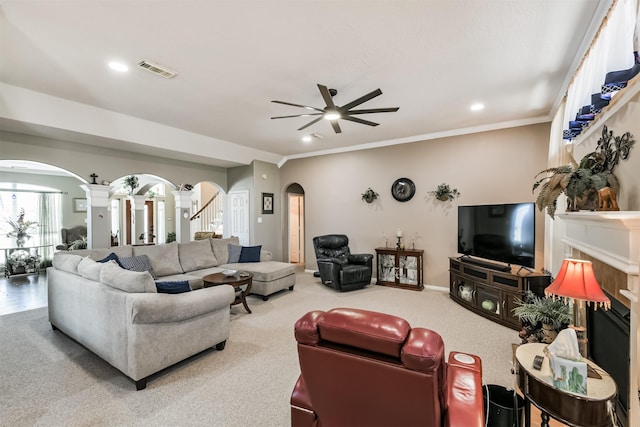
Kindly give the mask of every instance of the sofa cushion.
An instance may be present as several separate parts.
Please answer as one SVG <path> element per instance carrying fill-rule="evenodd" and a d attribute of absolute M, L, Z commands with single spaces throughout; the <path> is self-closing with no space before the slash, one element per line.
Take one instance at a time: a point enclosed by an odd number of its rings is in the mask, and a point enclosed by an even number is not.
<path fill-rule="evenodd" d="M 183 280 L 181 281 L 157 281 L 156 284 L 157 292 L 160 293 L 176 294 L 181 293 L 188 292 L 192 291 L 187 280 Z"/>
<path fill-rule="evenodd" d="M 239 258 L 239 262 L 242 263 L 256 262 L 260 262 L 260 257 L 261 245 L 256 246 L 242 246 L 241 253 Z"/>
<path fill-rule="evenodd" d="M 75 274 L 78 274 L 78 266 L 83 257 L 75 254 L 60 252 L 54 254 L 52 262 L 52 266 L 60 270 Z"/>
<path fill-rule="evenodd" d="M 151 265 L 158 276 L 162 276 L 174 274 L 178 274 L 183 272 L 179 259 L 178 246 L 177 242 L 173 242 L 166 244 L 142 246 L 133 246 L 133 256 L 143 255 L 147 255 Z"/>
<path fill-rule="evenodd" d="M 127 270 L 120 267 L 114 261 L 110 261 L 104 264 L 100 273 L 100 281 L 109 286 L 125 292 L 134 293 L 157 293 L 156 285 L 150 273 L 146 271 L 142 272 L 136 272 Z"/>
<path fill-rule="evenodd" d="M 138 255 L 140 256 L 129 257 L 125 257 L 119 258 L 118 263 L 123 268 L 132 271 L 140 272 L 145 271 L 149 272 L 153 278 L 153 279 L 157 279 L 158 277 L 150 263 L 149 258 L 145 255 Z"/>
<path fill-rule="evenodd" d="M 205 268 L 215 267 L 219 264 L 213 252 L 210 242 L 207 239 L 185 243 L 179 243 L 178 246 L 179 261 L 183 271 L 188 272 Z"/>
<path fill-rule="evenodd" d="M 92 259 L 97 260 L 103 259 L 112 253 L 114 253 L 119 257 L 128 257 L 133 256 L 132 247 L 133 246 L 127 245 L 123 246 L 116 246 L 108 248 L 87 249 L 75 250 L 70 253 L 76 254 L 82 256 L 90 256 Z"/>
<path fill-rule="evenodd" d="M 221 263 L 223 263 L 228 260 L 229 256 L 228 251 L 228 244 L 240 245 L 239 238 L 237 237 L 230 237 L 232 238 L 216 239 L 209 239 L 215 256 Z"/>
<path fill-rule="evenodd" d="M 241 270 L 253 273 L 253 282 L 259 281 L 260 282 L 267 282 L 276 280 L 291 275 L 295 275 L 295 266 L 291 264 L 277 261 L 269 261 L 267 262 L 243 263 L 226 264 L 219 266 L 224 268 Z"/>
<path fill-rule="evenodd" d="M 89 257 L 85 257 L 81 259 L 78 265 L 78 271 L 82 277 L 95 281 L 100 281 L 100 272 L 105 263 L 98 262 L 94 260 Z"/>
<path fill-rule="evenodd" d="M 242 250 L 242 246 L 232 244 L 228 244 L 228 256 L 227 263 L 235 263 L 239 262 Z"/>

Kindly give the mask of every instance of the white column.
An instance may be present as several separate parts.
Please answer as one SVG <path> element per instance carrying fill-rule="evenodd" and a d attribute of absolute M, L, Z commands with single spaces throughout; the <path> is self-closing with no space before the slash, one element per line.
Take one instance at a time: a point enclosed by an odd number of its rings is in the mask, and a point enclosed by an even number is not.
<path fill-rule="evenodd" d="M 143 238 L 146 231 L 144 228 L 144 210 L 146 195 L 130 195 L 131 205 L 131 240 L 132 244 L 139 244 L 144 243 L 144 239 L 141 240 L 139 237 L 143 234 Z"/>
<path fill-rule="evenodd" d="M 95 184 L 84 184 L 79 186 L 85 191 L 87 199 L 87 248 L 108 248 L 111 246 L 110 235 L 110 219 L 108 211 L 110 186 Z"/>
<path fill-rule="evenodd" d="M 190 230 L 190 220 L 191 198 L 193 191 L 171 191 L 175 199 L 176 217 L 175 223 L 176 241 L 182 243 L 191 241 Z"/>

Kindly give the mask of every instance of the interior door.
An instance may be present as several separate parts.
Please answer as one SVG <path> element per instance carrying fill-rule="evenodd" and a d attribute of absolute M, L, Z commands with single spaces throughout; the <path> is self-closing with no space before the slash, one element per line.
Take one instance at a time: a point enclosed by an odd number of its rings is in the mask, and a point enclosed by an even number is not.
<path fill-rule="evenodd" d="M 125 231 L 124 235 L 126 236 L 126 244 L 129 245 L 131 244 L 132 225 L 131 214 L 131 201 L 128 199 L 126 199 L 125 204 L 125 216 L 126 220 L 125 225 Z"/>
<path fill-rule="evenodd" d="M 148 199 L 145 203 L 146 218 L 145 216 L 146 224 L 146 231 L 147 235 L 145 241 L 147 243 L 154 243 L 154 201 Z"/>
<path fill-rule="evenodd" d="M 299 194 L 290 194 L 289 195 L 289 262 L 294 263 L 304 263 L 304 196 Z"/>
<path fill-rule="evenodd" d="M 250 236 L 249 235 L 249 190 L 242 190 L 240 191 L 233 191 L 228 193 L 228 203 L 230 211 L 229 218 L 229 236 L 237 236 L 241 245 L 248 245 Z"/>

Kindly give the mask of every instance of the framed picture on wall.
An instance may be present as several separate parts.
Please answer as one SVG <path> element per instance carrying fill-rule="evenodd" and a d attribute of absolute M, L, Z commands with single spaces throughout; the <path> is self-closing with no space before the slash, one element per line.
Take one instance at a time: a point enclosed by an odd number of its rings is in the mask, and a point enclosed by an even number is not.
<path fill-rule="evenodd" d="M 87 210 L 87 199 L 85 198 L 74 198 L 73 201 L 73 211 L 76 212 L 86 212 Z"/>
<path fill-rule="evenodd" d="M 273 206 L 274 198 L 274 194 L 272 193 L 262 193 L 262 214 L 272 214 L 274 213 Z"/>

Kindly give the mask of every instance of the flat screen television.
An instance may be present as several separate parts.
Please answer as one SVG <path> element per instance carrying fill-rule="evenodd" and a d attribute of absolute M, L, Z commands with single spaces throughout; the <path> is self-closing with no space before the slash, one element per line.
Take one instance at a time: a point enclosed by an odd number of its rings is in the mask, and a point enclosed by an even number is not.
<path fill-rule="evenodd" d="M 535 240 L 535 203 L 524 203 L 460 206 L 458 208 L 458 252 L 465 255 L 511 264 L 534 268 Z"/>

